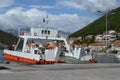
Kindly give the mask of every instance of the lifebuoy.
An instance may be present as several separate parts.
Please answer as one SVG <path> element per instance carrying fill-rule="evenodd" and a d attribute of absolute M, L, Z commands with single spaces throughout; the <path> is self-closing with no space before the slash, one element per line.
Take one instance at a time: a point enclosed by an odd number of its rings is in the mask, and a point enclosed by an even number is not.
<path fill-rule="evenodd" d="M 37 36 L 37 34 L 38 33 L 34 32 L 34 36 Z"/>

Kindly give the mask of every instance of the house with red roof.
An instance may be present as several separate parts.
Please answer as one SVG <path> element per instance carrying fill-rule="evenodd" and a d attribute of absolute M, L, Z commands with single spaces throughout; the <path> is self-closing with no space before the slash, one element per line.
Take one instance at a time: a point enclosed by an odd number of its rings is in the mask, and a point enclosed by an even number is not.
<path fill-rule="evenodd" d="M 105 53 L 106 49 L 105 51 L 106 43 L 104 42 L 95 42 L 97 43 L 93 43 L 89 45 L 89 47 L 91 51 L 93 54 L 100 53 Z"/>

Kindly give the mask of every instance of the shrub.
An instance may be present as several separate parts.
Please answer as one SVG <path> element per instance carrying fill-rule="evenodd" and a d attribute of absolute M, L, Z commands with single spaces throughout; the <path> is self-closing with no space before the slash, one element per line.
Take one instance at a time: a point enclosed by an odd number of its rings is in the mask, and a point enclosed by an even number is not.
<path fill-rule="evenodd" d="M 114 50 L 110 52 L 113 54 L 117 54 L 118 52 L 118 50 Z"/>

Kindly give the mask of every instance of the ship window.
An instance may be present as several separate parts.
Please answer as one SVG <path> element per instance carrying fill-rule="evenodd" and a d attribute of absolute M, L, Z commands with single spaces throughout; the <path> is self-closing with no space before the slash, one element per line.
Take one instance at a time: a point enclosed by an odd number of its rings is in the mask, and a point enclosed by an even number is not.
<path fill-rule="evenodd" d="M 47 34 L 47 30 L 45 30 L 45 34 Z"/>
<path fill-rule="evenodd" d="M 48 31 L 48 34 L 50 34 L 50 31 Z"/>
<path fill-rule="evenodd" d="M 44 30 L 43 29 L 41 33 L 44 34 Z"/>

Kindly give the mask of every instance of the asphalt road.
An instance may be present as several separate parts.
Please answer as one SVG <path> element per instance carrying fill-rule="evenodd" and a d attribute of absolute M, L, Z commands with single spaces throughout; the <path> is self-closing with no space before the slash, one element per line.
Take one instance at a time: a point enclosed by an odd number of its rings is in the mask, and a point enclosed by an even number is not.
<path fill-rule="evenodd" d="M 63 64 L 47 65 L 28 65 L 12 64 L 0 64 L 0 80 L 120 80 L 120 64 Z"/>

